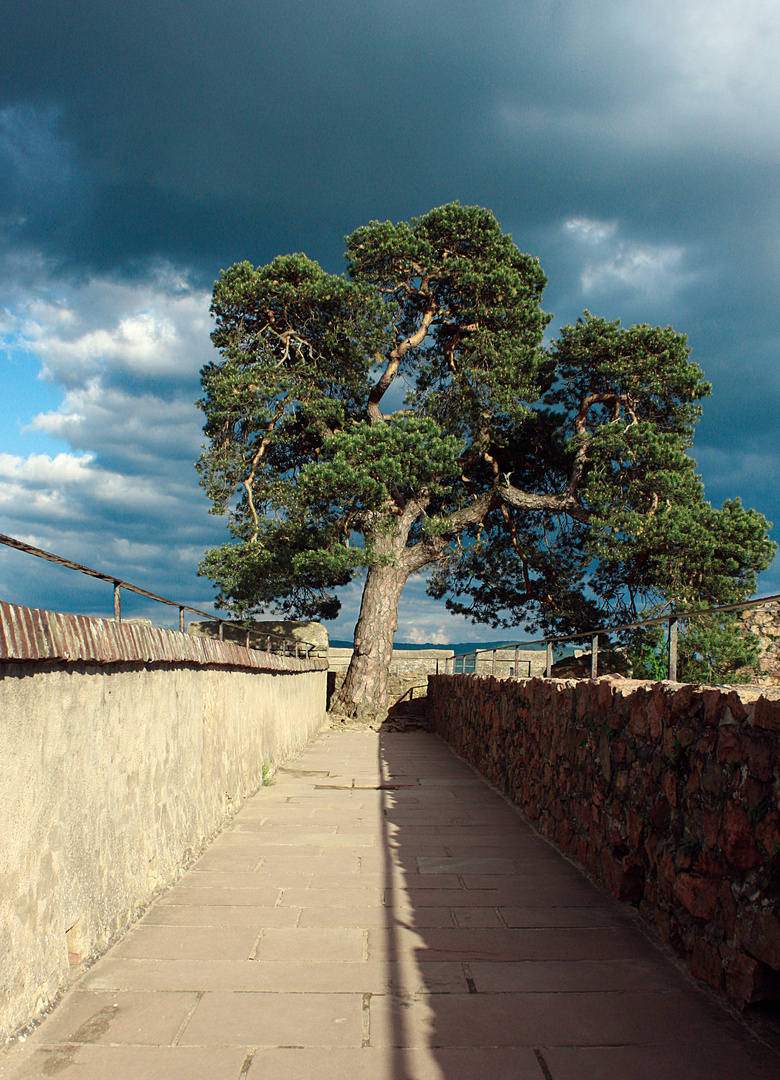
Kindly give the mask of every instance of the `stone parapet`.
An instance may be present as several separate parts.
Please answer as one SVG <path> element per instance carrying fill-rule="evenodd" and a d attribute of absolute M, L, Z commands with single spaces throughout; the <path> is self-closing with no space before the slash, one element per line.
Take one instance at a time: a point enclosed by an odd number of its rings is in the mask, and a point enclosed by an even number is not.
<path fill-rule="evenodd" d="M 619 898 L 630 902 L 690 966 L 693 973 L 737 1006 L 780 994 L 780 701 L 756 691 L 603 678 L 596 680 L 503 680 L 491 677 L 441 675 L 429 677 L 429 714 L 439 734 L 517 804 L 536 825 Z"/>
<path fill-rule="evenodd" d="M 453 651 L 448 649 L 394 649 L 389 672 L 393 675 L 427 675 L 445 671 L 445 664 L 452 664 Z M 330 670 L 337 672 L 346 672 L 354 649 L 343 647 L 330 647 L 328 654 Z"/>

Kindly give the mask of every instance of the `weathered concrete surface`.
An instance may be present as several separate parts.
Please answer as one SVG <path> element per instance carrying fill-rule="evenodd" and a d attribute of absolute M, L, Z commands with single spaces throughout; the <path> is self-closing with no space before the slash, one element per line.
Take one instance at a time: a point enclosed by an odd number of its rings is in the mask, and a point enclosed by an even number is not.
<path fill-rule="evenodd" d="M 302 756 L 253 797 L 197 863 L 81 981 L 25 1044 L 0 1057 L 0 1078 L 13 1080 L 55 1076 L 64 1080 L 572 1080 L 777 1080 L 780 1059 L 703 991 L 699 991 L 639 930 L 634 919 L 555 852 L 510 806 L 432 735 L 333 731 L 319 737 Z"/>
<path fill-rule="evenodd" d="M 0 803 L 3 812 L 0 850 L 0 1041 L 47 1006 L 83 959 L 102 949 L 115 933 L 126 926 L 155 891 L 176 879 L 182 868 L 260 785 L 266 770 L 297 752 L 325 722 L 326 672 L 299 661 L 270 657 L 278 671 L 251 669 L 258 656 L 232 645 L 191 640 L 205 661 L 148 663 L 12 661 L 0 664 Z M 71 635 L 69 650 L 101 647 L 99 628 L 86 627 Z M 185 635 L 158 631 L 165 649 L 190 648 Z M 16 644 L 16 650 L 55 647 L 40 636 Z M 147 648 L 146 628 L 124 629 Z M 246 669 L 216 665 L 229 663 L 242 653 Z"/>

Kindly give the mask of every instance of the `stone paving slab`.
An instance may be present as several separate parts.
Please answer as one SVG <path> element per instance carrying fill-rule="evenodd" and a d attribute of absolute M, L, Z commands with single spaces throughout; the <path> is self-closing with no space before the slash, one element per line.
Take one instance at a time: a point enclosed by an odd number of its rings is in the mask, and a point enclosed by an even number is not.
<path fill-rule="evenodd" d="M 735 1017 L 692 983 L 653 943 L 626 909 L 607 897 L 531 829 L 516 812 L 431 734 L 340 731 L 326 732 L 254 797 L 187 874 L 92 968 L 30 1037 L 0 1055 L 1 1080 L 305 1080 L 667 1080 L 779 1080 L 780 1058 Z"/>
<path fill-rule="evenodd" d="M 76 1077 L 80 1080 L 215 1080 L 219 1078 L 238 1078 L 248 1057 L 244 1047 L 187 1047 L 120 1045 L 107 1046 L 71 1043 L 64 1046 L 27 1051 L 24 1072 L 12 1074 L 43 1080 L 49 1080 L 53 1077 Z M 10 1068 L 10 1060 L 18 1055 L 12 1054 L 5 1063 L 0 1058 L 0 1076 L 11 1076 L 3 1068 Z"/>
<path fill-rule="evenodd" d="M 246 905 L 193 905 L 186 906 L 154 906 L 147 914 L 144 921 L 146 926 L 227 927 L 237 928 L 252 927 L 256 934 L 261 928 L 272 927 L 291 927 L 297 925 L 301 914 L 300 909 L 289 907 Z"/>
<path fill-rule="evenodd" d="M 214 1045 L 277 1046 L 306 1045 L 313 1047 L 329 1048 L 359 1045 L 361 1040 L 363 1004 L 361 992 L 349 994 L 334 992 L 289 994 L 282 992 L 217 992 L 204 993 L 181 1039 L 181 1045 L 209 1046 Z"/>
<path fill-rule="evenodd" d="M 260 1050 L 254 1056 L 247 1080 L 385 1080 L 403 1080 L 408 1077 L 418 1080 L 501 1080 L 539 1080 L 543 1078 L 538 1061 L 533 1052 L 527 1049 L 483 1048 L 476 1050 L 438 1050 L 435 1055 L 430 1051 L 415 1049 L 381 1049 L 368 1048 L 331 1051 L 324 1061 L 321 1053 L 307 1049 L 288 1049 Z"/>
<path fill-rule="evenodd" d="M 198 1001 L 197 992 L 112 991 L 94 992 L 78 989 L 69 996 L 66 1007 L 56 1009 L 46 1022 L 34 1032 L 28 1041 L 33 1046 L 46 1046 L 68 1044 L 104 1044 L 169 1045 L 174 1042 Z"/>
<path fill-rule="evenodd" d="M 81 986 L 90 990 L 137 990 L 200 991 L 204 990 L 275 991 L 294 993 L 318 993 L 325 992 L 382 994 L 400 992 L 405 994 L 467 992 L 469 988 L 462 964 L 456 961 L 426 964 L 424 974 L 414 962 L 310 962 L 305 960 L 256 962 L 250 964 L 225 961 L 115 960 L 107 956 L 85 979 Z"/>

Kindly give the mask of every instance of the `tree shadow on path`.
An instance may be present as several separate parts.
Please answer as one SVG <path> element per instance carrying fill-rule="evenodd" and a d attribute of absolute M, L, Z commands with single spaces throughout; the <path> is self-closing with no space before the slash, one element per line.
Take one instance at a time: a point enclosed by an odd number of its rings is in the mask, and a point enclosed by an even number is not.
<path fill-rule="evenodd" d="M 538 834 L 506 800 L 492 790 L 429 729 L 422 714 L 404 717 L 396 711 L 380 729 L 378 753 L 382 802 L 386 927 L 369 939 L 372 958 L 386 960 L 393 992 L 370 1002 L 370 1045 L 391 1048 L 392 1080 L 603 1080 L 610 1077 L 653 1078 L 777 1080 L 778 1059 L 748 1039 L 740 1023 L 695 988 L 637 927 L 633 914 L 604 894 Z"/>

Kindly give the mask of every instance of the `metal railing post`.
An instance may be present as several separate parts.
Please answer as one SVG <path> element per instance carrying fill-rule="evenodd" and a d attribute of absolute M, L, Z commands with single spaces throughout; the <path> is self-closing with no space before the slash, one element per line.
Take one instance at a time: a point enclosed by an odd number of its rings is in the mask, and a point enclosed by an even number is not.
<path fill-rule="evenodd" d="M 116 621 L 121 622 L 121 587 L 118 581 L 114 581 L 114 617 Z"/>
<path fill-rule="evenodd" d="M 492 652 L 492 656 L 491 673 L 495 675 L 496 667 L 496 654 L 497 650 L 493 648 Z"/>
<path fill-rule="evenodd" d="M 179 609 L 179 629 L 181 633 L 185 632 L 185 619 L 184 608 L 180 606 Z"/>
<path fill-rule="evenodd" d="M 224 631 L 223 622 L 224 621 L 220 620 L 218 626 L 218 639 L 223 642 L 224 639 Z"/>
<path fill-rule="evenodd" d="M 592 639 L 591 677 L 592 679 L 596 679 L 598 676 L 598 635 L 595 635 Z"/>
<path fill-rule="evenodd" d="M 515 645 L 514 668 L 514 677 L 519 679 L 519 645 Z"/>
<path fill-rule="evenodd" d="M 674 616 L 669 619 L 669 639 L 668 643 L 669 657 L 669 680 L 673 682 L 677 681 L 678 640 L 678 618 Z"/>
<path fill-rule="evenodd" d="M 546 648 L 545 678 L 551 678 L 552 666 L 553 661 L 552 654 L 552 642 L 545 642 Z"/>

